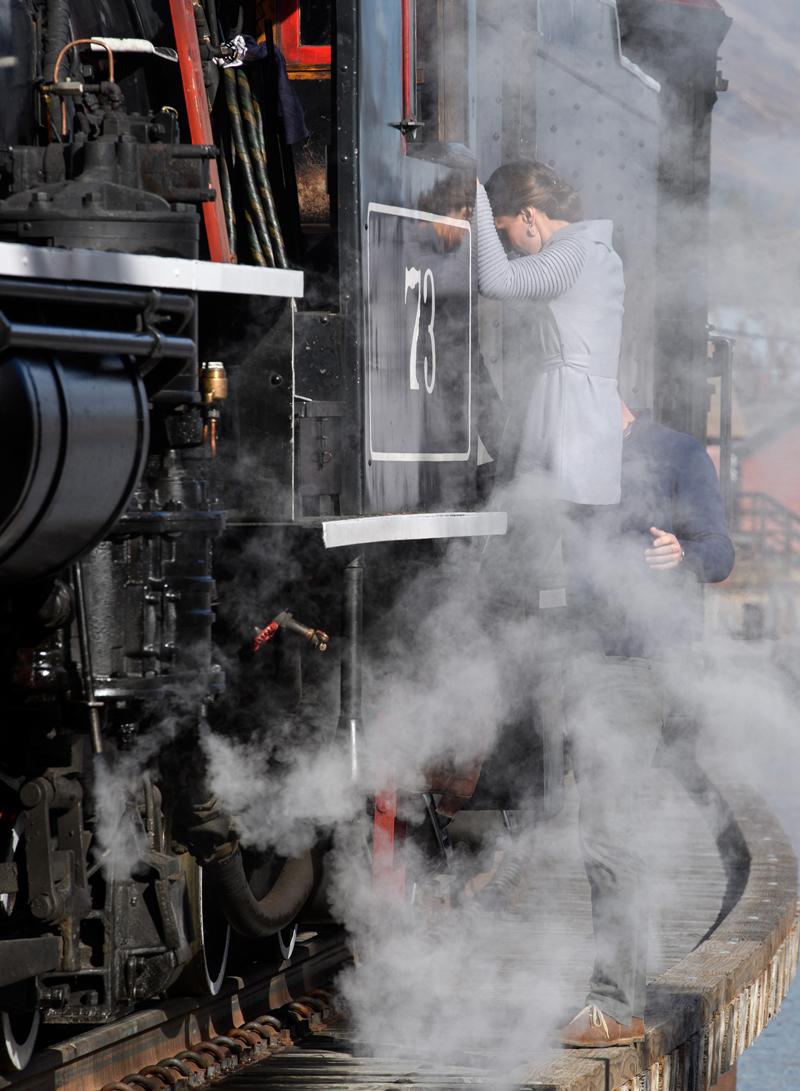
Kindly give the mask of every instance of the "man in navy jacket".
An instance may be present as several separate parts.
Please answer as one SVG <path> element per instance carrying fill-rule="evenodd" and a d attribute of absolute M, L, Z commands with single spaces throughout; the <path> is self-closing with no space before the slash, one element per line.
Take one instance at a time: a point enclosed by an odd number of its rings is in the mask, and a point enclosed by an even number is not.
<path fill-rule="evenodd" d="M 723 581 L 732 569 L 735 554 L 727 530 L 716 472 L 704 448 L 694 438 L 657 424 L 647 415 L 636 416 L 622 403 L 622 424 L 624 435 L 619 528 L 585 552 L 589 569 L 580 588 L 583 651 L 566 662 L 564 684 L 566 733 L 580 798 L 580 830 L 586 870 L 591 889 L 596 959 L 585 1008 L 559 1032 L 563 1045 L 593 1047 L 628 1044 L 643 1039 L 647 924 L 645 886 L 647 852 L 642 833 L 646 814 L 647 773 L 661 739 L 669 702 L 678 699 L 673 679 L 680 675 L 686 685 L 686 664 L 693 660 L 692 645 L 702 637 L 703 607 L 700 583 Z"/>
<path fill-rule="evenodd" d="M 724 580 L 733 568 L 734 547 L 728 534 L 716 471 L 703 446 L 690 436 L 656 423 L 648 414 L 635 415 L 622 402 L 623 447 L 621 501 L 617 516 L 619 523 L 609 541 L 598 542 L 597 556 L 586 581 L 592 601 L 587 613 L 594 638 L 606 655 L 663 657 L 701 638 L 703 629 L 702 584 Z"/>
<path fill-rule="evenodd" d="M 623 448 L 621 513 L 623 535 L 650 533 L 654 538 L 645 555 L 650 569 L 668 571 L 682 564 L 693 571 L 701 582 L 716 582 L 726 579 L 734 564 L 734 549 L 728 534 L 716 471 L 704 448 L 693 437 L 658 424 L 645 414 L 636 415 L 622 402 L 624 443 Z"/>

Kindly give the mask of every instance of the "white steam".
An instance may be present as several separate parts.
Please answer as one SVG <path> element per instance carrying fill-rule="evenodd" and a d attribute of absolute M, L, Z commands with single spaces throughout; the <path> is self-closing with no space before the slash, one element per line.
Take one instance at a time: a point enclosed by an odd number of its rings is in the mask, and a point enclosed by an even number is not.
<path fill-rule="evenodd" d="M 496 815 L 477 854 L 463 852 L 445 869 L 436 854 L 422 850 L 426 818 L 408 803 L 409 837 L 398 861 L 405 869 L 413 900 L 395 901 L 372 882 L 366 800 L 391 782 L 409 795 L 424 789 L 432 769 L 453 762 L 466 765 L 489 754 L 506 722 L 518 712 L 519 692 L 575 656 L 573 637 L 556 635 L 524 611 L 525 580 L 511 567 L 503 586 L 511 600 L 477 601 L 484 575 L 470 561 L 409 582 L 398 603 L 377 623 L 383 646 L 367 649 L 360 780 L 352 783 L 346 740 L 335 737 L 335 702 L 317 739 L 298 745 L 292 717 L 255 717 L 246 741 L 207 731 L 204 737 L 211 787 L 234 818 L 244 844 L 289 855 L 308 849 L 320 833 L 336 830 L 331 858 L 333 910 L 350 932 L 357 961 L 339 982 L 360 1042 L 376 1052 L 455 1065 L 492 1066 L 498 1088 L 514 1065 L 547 1048 L 550 1029 L 582 1003 L 592 959 L 591 923 L 587 916 L 570 923 L 559 904 L 566 881 L 577 900 L 589 904 L 586 882 L 566 865 L 577 857 L 577 827 L 542 822 L 512 840 Z M 687 650 L 697 671 L 675 670 L 664 683 L 666 704 L 683 707 L 688 718 L 704 724 L 700 754 L 714 780 L 751 783 L 787 814 L 797 814 L 795 781 L 800 755 L 797 709 L 798 678 L 776 660 L 771 643 L 748 644 L 731 633 L 714 635 L 703 655 Z M 775 177 L 771 148 L 745 196 L 719 186 L 715 223 L 727 240 L 712 279 L 716 307 L 743 308 L 758 280 L 757 319 L 767 324 L 770 304 L 785 315 L 787 299 L 796 289 L 796 247 L 783 246 L 781 259 L 765 265 L 765 254 L 783 227 L 771 213 L 766 233 L 752 221 L 767 176 Z M 645 624 L 694 591 L 668 573 L 651 573 L 633 557 L 620 579 L 620 553 L 613 542 L 598 543 L 592 559 L 594 575 L 619 586 L 618 622 Z M 649 838 L 648 896 L 657 919 L 680 918 L 682 907 L 672 871 L 691 850 L 691 840 L 666 836 L 670 825 L 654 803 Z M 523 873 L 523 885 L 540 884 L 536 932 L 513 899 L 478 892 L 484 876 L 496 877 L 499 868 Z M 258 572 L 272 570 L 255 545 L 242 560 Z M 105 804 L 113 828 L 122 795 L 109 788 Z M 669 957 L 653 931 L 651 967 Z M 594 729 L 614 747 L 613 726 L 599 719 Z M 699 819 L 713 836 L 715 816 L 707 813 Z M 788 366 L 794 386 L 800 373 L 795 355 Z M 779 329 L 794 336 L 793 320 L 785 319 Z M 242 602 L 240 614 L 249 620 L 252 603 Z M 624 793 L 630 788 L 624 779 L 610 789 Z M 765 275 L 753 276 L 754 255 Z M 677 632 L 674 651 L 686 655 Z M 667 791 L 681 800 L 681 789 L 673 784 Z M 729 590 L 706 592 L 723 599 Z"/>

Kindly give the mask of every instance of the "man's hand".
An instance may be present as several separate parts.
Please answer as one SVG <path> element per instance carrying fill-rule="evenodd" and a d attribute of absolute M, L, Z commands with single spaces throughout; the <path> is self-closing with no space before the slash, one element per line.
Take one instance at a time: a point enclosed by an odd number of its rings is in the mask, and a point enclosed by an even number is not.
<path fill-rule="evenodd" d="M 663 571 L 673 569 L 680 565 L 683 559 L 683 550 L 677 538 L 674 534 L 664 531 L 656 527 L 650 527 L 650 532 L 653 537 L 652 547 L 645 551 L 646 562 L 651 569 Z"/>

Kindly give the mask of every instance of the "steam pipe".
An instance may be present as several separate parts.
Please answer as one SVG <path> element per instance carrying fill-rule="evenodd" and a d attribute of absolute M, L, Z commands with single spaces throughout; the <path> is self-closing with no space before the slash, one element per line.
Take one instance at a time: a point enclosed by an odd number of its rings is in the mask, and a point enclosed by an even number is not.
<path fill-rule="evenodd" d="M 70 37 L 70 0 L 48 0 L 46 16 L 46 49 L 43 61 L 43 73 L 48 74 L 53 71 L 58 57 L 62 48 Z M 57 131 L 60 108 L 51 101 L 47 101 L 47 107 L 53 129 Z"/>
<path fill-rule="evenodd" d="M 115 83 L 115 67 L 113 51 L 107 43 L 101 39 L 89 38 L 75 38 L 66 43 L 59 52 L 54 63 L 52 80 L 53 84 L 57 84 L 61 65 L 64 56 L 69 49 L 78 45 L 95 44 L 101 46 L 107 51 L 109 67 L 109 83 Z M 68 131 L 66 102 L 63 98 L 60 106 L 61 116 L 61 136 L 65 137 Z"/>
<path fill-rule="evenodd" d="M 91 653 L 91 638 L 89 632 L 81 561 L 73 564 L 73 583 L 79 643 L 81 658 L 81 669 L 85 703 L 88 709 L 91 741 L 93 753 L 100 755 L 103 751 L 103 746 L 100 716 L 102 703 L 96 700 L 93 683 L 93 673 Z"/>
<path fill-rule="evenodd" d="M 205 0 L 205 4 L 207 11 L 207 23 L 212 46 L 219 47 L 220 43 L 219 27 L 216 0 Z"/>
<path fill-rule="evenodd" d="M 155 302 L 159 311 L 189 318 L 194 312 L 194 302 L 190 296 L 183 294 L 167 294 L 142 290 L 99 287 L 52 281 L 43 282 L 24 279 L 4 279 L 0 288 L 0 296 L 21 299 L 65 302 L 76 305 L 115 306 L 144 311 Z"/>
<path fill-rule="evenodd" d="M 11 322 L 0 311 L 0 348 L 30 348 L 98 354 L 118 354 L 157 359 L 165 357 L 183 359 L 193 359 L 196 351 L 195 342 L 189 338 L 169 336 L 156 332 L 117 332 Z"/>
<path fill-rule="evenodd" d="M 351 777 L 355 782 L 359 773 L 359 743 L 363 728 L 362 717 L 362 639 L 363 617 L 363 581 L 364 571 L 363 558 L 359 555 L 348 564 L 343 575 L 341 680 L 341 699 L 338 731 L 346 733 L 349 742 Z"/>
<path fill-rule="evenodd" d="M 233 929 L 245 937 L 254 939 L 265 938 L 275 934 L 294 920 L 312 894 L 315 880 L 315 868 L 311 852 L 300 857 L 287 859 L 273 886 L 263 898 L 257 899 L 252 893 L 244 868 L 241 851 L 238 845 L 230 853 L 204 864 L 204 876 L 209 882 L 223 912 Z"/>
<path fill-rule="evenodd" d="M 114 54 L 112 49 L 104 39 L 100 38 L 76 38 L 69 41 L 60 49 L 53 66 L 53 74 L 52 79 L 54 84 L 58 82 L 60 67 L 64 56 L 68 49 L 81 44 L 93 44 L 105 49 L 108 55 L 109 67 L 109 82 L 115 82 L 115 69 Z"/>

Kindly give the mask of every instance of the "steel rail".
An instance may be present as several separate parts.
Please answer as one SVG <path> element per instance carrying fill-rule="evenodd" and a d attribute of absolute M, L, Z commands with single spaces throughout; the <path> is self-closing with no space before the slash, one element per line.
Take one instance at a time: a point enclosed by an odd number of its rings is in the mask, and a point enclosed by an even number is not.
<path fill-rule="evenodd" d="M 203 999 L 172 999 L 48 1047 L 36 1055 L 23 1073 L 0 1077 L 0 1088 L 20 1091 L 96 1091 L 101 1088 L 120 1091 L 157 1091 L 174 1086 L 196 1087 L 228 1074 L 277 1050 L 285 1050 L 306 1031 L 317 1027 L 332 1014 L 330 995 L 321 989 L 351 957 L 341 929 L 331 927 L 296 945 L 293 959 L 272 971 L 259 967 L 241 978 L 229 978 L 217 996 Z"/>

